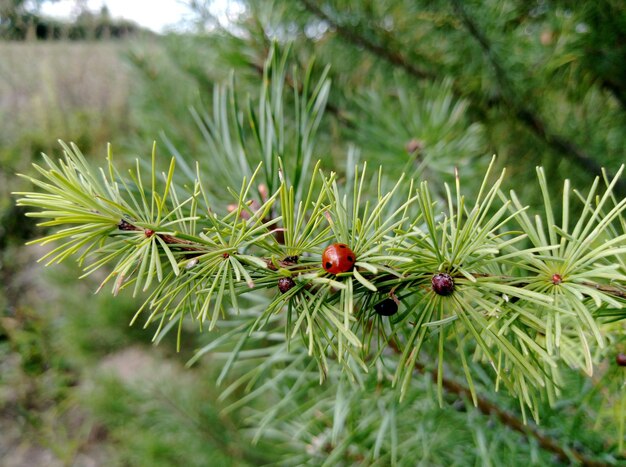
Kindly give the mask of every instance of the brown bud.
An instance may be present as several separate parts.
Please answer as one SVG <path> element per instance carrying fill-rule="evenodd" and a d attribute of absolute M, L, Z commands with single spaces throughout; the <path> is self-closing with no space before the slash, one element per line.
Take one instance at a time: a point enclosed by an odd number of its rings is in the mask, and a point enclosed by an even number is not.
<path fill-rule="evenodd" d="M 616 361 L 617 365 L 622 367 L 626 367 L 626 354 L 622 353 L 620 353 L 616 355 Z"/>
<path fill-rule="evenodd" d="M 405 144 L 405 149 L 408 154 L 420 153 L 418 152 L 424 149 L 424 142 L 421 140 L 414 138 Z"/>
<path fill-rule="evenodd" d="M 296 285 L 294 281 L 289 277 L 281 277 L 278 281 L 278 287 L 281 293 L 283 293 L 283 294 L 287 292 Z"/>

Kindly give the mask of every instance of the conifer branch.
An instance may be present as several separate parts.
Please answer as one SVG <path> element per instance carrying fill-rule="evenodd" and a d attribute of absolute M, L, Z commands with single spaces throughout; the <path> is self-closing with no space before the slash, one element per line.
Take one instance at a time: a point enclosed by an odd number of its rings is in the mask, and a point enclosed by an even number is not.
<path fill-rule="evenodd" d="M 514 193 L 499 207 L 494 206 L 505 172 L 492 182 L 488 170 L 471 209 L 467 206 L 456 179 L 456 202 L 447 187 L 447 212 L 439 214 L 425 181 L 415 190 L 410 182 L 407 194 L 401 195 L 402 178 L 385 193 L 381 188 L 382 170 L 378 175 L 378 195 L 372 204 L 363 201 L 366 167 L 352 175 L 352 201 L 340 191 L 335 175 L 312 177 L 304 201 L 295 208 L 295 190 L 282 176 L 276 192 L 265 194 L 260 205 L 248 202 L 261 170 L 260 164 L 238 192 L 229 189 L 236 202 L 223 218 L 213 213 L 209 204 L 199 211 L 199 202 L 207 196 L 199 178 L 187 200 L 179 198 L 174 180 L 174 162 L 161 184 L 157 183 L 154 151 L 150 191 L 146 191 L 140 170 L 131 173 L 134 188 L 120 176 L 109 157 L 109 177 L 97 178 L 75 146 L 66 147 L 66 159 L 56 163 L 45 157 L 49 168 L 35 167 L 49 183 L 28 177 L 46 193 L 24 193 L 18 204 L 42 210 L 30 215 L 52 219 L 42 225 L 74 224 L 41 240 L 66 242 L 48 254 L 55 263 L 77 253 L 81 263 L 88 257 L 96 259 L 86 269 L 88 274 L 114 260 L 118 262 L 102 284 L 115 277 L 114 293 L 133 283 L 135 291 L 154 289 L 139 311 L 150 311 L 146 323 L 159 322 L 157 336 L 168 321 L 181 323 L 187 314 L 212 329 L 218 324 L 226 299 L 237 309 L 238 297 L 253 290 L 279 287 L 280 291 L 247 332 L 256 331 L 266 320 L 287 310 L 286 331 L 293 337 L 299 331 L 319 365 L 322 379 L 327 373 L 328 352 L 349 370 L 349 361 L 356 361 L 366 372 L 373 350 L 368 343 L 373 331 L 361 327 L 370 317 L 369 311 L 386 297 L 401 298 L 408 308 L 392 320 L 385 334 L 398 337 L 403 349 L 394 379 L 404 395 L 411 380 L 411 369 L 432 329 L 440 329 L 439 365 L 442 361 L 445 335 L 472 337 L 484 359 L 494 365 L 497 350 L 501 364 L 514 370 L 507 375 L 496 369 L 499 380 L 528 404 L 528 383 L 539 388 L 552 382 L 529 364 L 522 352 L 532 351 L 541 360 L 555 367 L 555 345 L 570 366 L 583 366 L 592 373 L 591 352 L 586 341 L 581 355 L 575 343 L 589 332 L 601 346 L 603 338 L 587 306 L 579 303 L 586 297 L 593 299 L 594 307 L 622 308 L 620 290 L 596 280 L 624 280 L 624 276 L 609 265 L 601 269 L 591 261 L 624 253 L 622 234 L 593 246 L 606 226 L 626 209 L 626 200 L 616 201 L 609 195 L 618 177 L 608 182 L 607 192 L 593 203 L 598 183 L 590 191 L 585 209 L 572 231 L 565 215 L 562 227 L 554 225 L 544 174 L 537 170 L 546 202 L 548 236 L 541 229 L 541 224 L 532 222 Z M 342 272 L 327 274 L 316 256 L 329 241 L 345 242 L 353 247 L 357 263 Z M 498 273 L 510 260 L 527 273 L 517 276 Z M 439 290 L 434 281 L 442 272 L 450 283 Z M 534 245 L 529 249 L 515 246 L 527 236 Z M 506 225 L 515 220 L 522 226 L 522 235 Z M 559 321 L 559 337 L 550 325 L 555 316 Z M 504 312 L 513 320 L 496 320 Z M 314 325 L 321 330 L 317 333 L 306 330 Z M 277 230 L 283 233 L 280 240 L 274 236 Z M 281 288 L 283 278 L 290 286 Z"/>
<path fill-rule="evenodd" d="M 587 287 L 593 288 L 616 297 L 622 298 L 626 299 L 626 290 L 623 288 L 602 284 L 593 283 L 591 282 L 584 281 L 580 283 Z"/>
<path fill-rule="evenodd" d="M 125 219 L 121 219 L 117 226 L 118 229 L 122 231 L 143 231 L 147 238 L 155 235 L 161 239 L 165 244 L 181 246 L 183 251 L 197 252 L 203 249 L 194 245 L 194 243 L 188 240 L 177 237 L 176 234 L 155 233 L 152 229 L 142 228 Z"/>
<path fill-rule="evenodd" d="M 344 111 L 332 102 L 326 102 L 326 110 L 331 114 L 343 125 L 348 128 L 354 128 L 354 122 L 345 116 Z M 285 75 L 285 83 L 292 89 L 302 96 L 303 90 L 302 83 L 295 83 L 293 79 L 290 75 Z M 261 77 L 264 75 L 264 67 L 252 61 L 248 62 L 249 67 L 257 73 Z"/>
<path fill-rule="evenodd" d="M 395 289 L 399 285 L 408 288 L 430 277 L 435 271 L 407 279 L 403 279 L 403 270 L 389 266 L 390 273 L 374 274 L 364 269 L 359 270 L 365 277 L 379 284 L 389 284 Z M 275 271 L 279 268 L 288 268 L 294 274 L 310 270 L 310 266 L 298 265 L 298 256 L 287 256 L 279 260 L 269 257 L 259 257 L 258 259 L 264 262 L 270 270 Z M 181 251 L 190 252 L 190 256 L 207 250 L 203 247 L 195 245 L 191 241 L 177 237 L 176 234 L 163 234 L 157 233 L 156 235 L 169 245 L 180 247 Z M 519 277 L 499 275 L 469 271 L 470 276 L 477 278 L 495 279 L 509 283 L 512 287 L 521 288 L 526 287 L 530 284 Z M 586 281 L 580 281 L 581 285 L 600 291 L 614 297 L 626 299 L 626 290 L 620 287 Z M 151 230 L 139 227 L 126 220 L 122 219 L 117 226 L 120 231 L 143 231 L 147 237 L 154 234 Z M 460 272 L 451 276 L 455 279 L 460 279 L 464 277 Z M 272 218 L 267 218 L 265 222 L 270 222 Z"/>

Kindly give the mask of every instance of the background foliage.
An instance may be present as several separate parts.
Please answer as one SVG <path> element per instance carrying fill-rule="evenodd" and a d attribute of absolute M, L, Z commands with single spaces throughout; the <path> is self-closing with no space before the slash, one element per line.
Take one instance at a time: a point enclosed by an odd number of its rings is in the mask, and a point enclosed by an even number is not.
<path fill-rule="evenodd" d="M 155 349 L 149 346 L 153 330 L 125 327 L 139 305 L 129 297 L 91 296 L 101 277 L 76 285 L 72 268 L 44 272 L 32 265 L 39 252 L 19 247 L 34 231 L 15 210 L 7 192 L 26 189 L 12 174 L 27 171 L 29 161 L 40 161 L 39 153 L 58 154 L 57 138 L 75 142 L 100 164 L 110 140 L 116 153 L 148 159 L 152 139 L 158 139 L 159 153 L 176 154 L 202 162 L 214 148 L 200 129 L 219 97 L 213 85 L 227 83 L 234 68 L 240 99 L 258 95 L 262 68 L 272 40 L 293 40 L 292 61 L 303 71 L 314 55 L 313 75 L 318 76 L 331 64 L 329 105 L 314 152 L 328 169 L 338 169 L 340 178 L 346 177 L 346 154 L 429 180 L 438 191 L 458 167 L 470 193 L 475 190 L 492 153 L 498 153 L 497 165 L 509 167 L 506 183 L 542 210 L 533 174 L 537 163 L 544 166 L 556 198 L 563 178 L 570 178 L 575 187 L 586 188 L 602 165 L 613 173 L 625 158 L 624 91 L 626 83 L 622 42 L 626 13 L 620 2 L 574 4 L 559 2 L 365 2 L 347 1 L 325 2 L 250 2 L 238 25 L 219 30 L 198 2 L 198 34 L 176 35 L 117 43 L 2 43 L 1 97 L 2 185 L 2 373 L 2 454 L 7 462 L 79 463 L 85 459 L 135 465 L 204 464 L 210 455 L 218 464 L 298 463 L 389 463 L 459 464 L 556 463 L 555 454 L 541 445 L 540 438 L 520 435 L 497 415 L 480 413 L 455 391 L 444 392 L 443 407 L 437 402 L 437 383 L 427 373 L 417 378 L 411 396 L 394 409 L 395 394 L 371 380 L 357 390 L 338 377 L 325 386 L 298 386 L 296 374 L 248 405 L 236 403 L 245 396 L 241 389 L 227 395 L 213 384 L 228 353 L 205 356 L 189 369 L 182 366 L 211 338 L 185 329 L 182 350 L 176 354 L 176 338 L 170 336 Z M 563 392 L 554 408 L 542 403 L 542 432 L 555 438 L 573 460 L 575 451 L 608 464 L 624 461 L 624 370 L 614 365 L 615 354 L 626 351 L 623 324 L 614 323 L 609 347 L 597 353 L 593 379 L 571 370 L 564 375 Z M 498 408 L 520 415 L 511 398 L 492 392 L 488 378 L 476 378 L 477 388 Z M 253 447 L 258 425 L 271 426 Z M 281 394 L 292 387 L 287 406 L 280 406 Z M 394 439 L 389 427 L 398 426 L 400 442 Z M 624 196 L 623 186 L 617 188 L 618 200 Z"/>

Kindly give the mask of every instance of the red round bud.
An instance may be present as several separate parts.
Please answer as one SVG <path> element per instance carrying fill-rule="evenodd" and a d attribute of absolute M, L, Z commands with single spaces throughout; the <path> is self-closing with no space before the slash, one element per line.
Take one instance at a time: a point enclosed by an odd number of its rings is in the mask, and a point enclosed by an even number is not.
<path fill-rule="evenodd" d="M 356 257 L 354 253 L 346 244 L 340 243 L 336 243 L 326 247 L 322 255 L 322 267 L 328 272 L 332 274 L 337 274 L 351 271 L 353 268 L 356 261 Z"/>
<path fill-rule="evenodd" d="M 561 284 L 563 280 L 561 275 L 557 274 L 553 274 L 551 279 L 553 284 L 556 285 L 557 285 Z"/>
<path fill-rule="evenodd" d="M 150 238 L 151 237 L 155 234 L 155 231 L 151 229 L 144 229 L 144 233 L 146 237 Z"/>
<path fill-rule="evenodd" d="M 616 362 L 618 366 L 626 367 L 626 354 L 622 353 L 620 353 L 616 355 Z"/>
<path fill-rule="evenodd" d="M 438 273 L 433 276 L 431 281 L 432 289 L 436 294 L 443 296 L 448 296 L 452 294 L 454 290 L 454 280 L 449 274 L 445 273 Z"/>
<path fill-rule="evenodd" d="M 278 280 L 278 287 L 281 293 L 285 293 L 295 286 L 296 285 L 294 281 L 289 277 L 283 277 Z"/>

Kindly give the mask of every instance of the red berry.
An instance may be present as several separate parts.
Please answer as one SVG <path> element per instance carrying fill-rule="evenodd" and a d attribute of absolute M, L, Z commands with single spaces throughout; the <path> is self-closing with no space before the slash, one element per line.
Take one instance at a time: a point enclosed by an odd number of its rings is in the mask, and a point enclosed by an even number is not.
<path fill-rule="evenodd" d="M 617 365 L 624 367 L 626 367 L 626 354 L 620 353 L 616 355 L 616 361 Z"/>
<path fill-rule="evenodd" d="M 322 257 L 322 264 L 324 269 L 331 274 L 336 274 L 351 271 L 356 261 L 356 257 L 354 253 L 346 244 L 340 243 L 336 243 L 328 246 L 324 251 Z"/>
<path fill-rule="evenodd" d="M 145 236 L 149 238 L 153 236 L 155 233 L 155 231 L 151 229 L 145 229 L 144 232 Z"/>
<path fill-rule="evenodd" d="M 374 305 L 374 309 L 376 313 L 382 316 L 391 316 L 397 313 L 398 309 L 398 305 L 392 298 L 388 298 Z"/>
<path fill-rule="evenodd" d="M 283 293 L 283 294 L 287 292 L 296 285 L 294 281 L 291 278 L 287 277 L 283 277 L 278 280 L 278 287 L 281 293 Z"/>
<path fill-rule="evenodd" d="M 445 273 L 438 273 L 432 277 L 431 284 L 434 292 L 439 295 L 446 296 L 451 295 L 454 289 L 454 280 L 449 274 Z"/>

